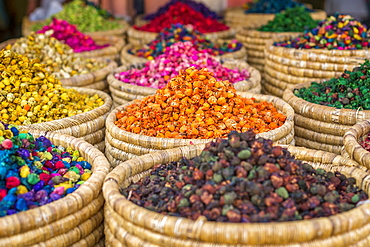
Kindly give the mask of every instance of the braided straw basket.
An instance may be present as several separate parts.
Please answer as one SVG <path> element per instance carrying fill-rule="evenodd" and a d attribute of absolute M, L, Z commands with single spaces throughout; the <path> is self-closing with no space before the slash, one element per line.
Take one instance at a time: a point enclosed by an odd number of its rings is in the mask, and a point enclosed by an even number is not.
<path fill-rule="evenodd" d="M 133 44 L 126 44 L 128 45 L 124 46 L 121 52 L 120 56 L 120 60 L 122 65 L 126 65 L 139 64 L 144 63 L 148 61 L 146 58 L 137 56 L 130 53 L 129 54 L 129 50 L 135 47 Z M 235 59 L 239 60 L 246 61 L 247 57 L 247 50 L 243 47 L 240 48 L 242 49 L 233 52 L 229 52 L 219 56 L 215 56 L 222 59 L 225 58 Z M 216 42 L 223 42 L 220 40 Z"/>
<path fill-rule="evenodd" d="M 90 111 L 73 116 L 52 121 L 28 125 L 24 125 L 19 127 L 29 130 L 28 129 L 44 131 L 51 131 L 70 135 L 88 142 L 93 145 L 100 150 L 104 152 L 105 125 L 105 121 L 108 114 L 111 110 L 113 106 L 113 102 L 109 95 L 103 92 L 96 90 L 92 89 L 80 88 L 72 88 L 82 94 L 87 94 L 91 96 L 96 94 L 104 100 L 104 104 L 101 106 Z"/>
<path fill-rule="evenodd" d="M 277 47 L 273 45 L 273 41 L 282 41 L 287 39 L 287 37 L 277 37 L 267 43 L 265 50 L 265 61 L 264 72 L 262 76 L 266 85 L 262 85 L 269 93 L 282 98 L 285 89 L 291 85 L 315 81 L 315 80 L 328 79 L 339 76 L 342 74 L 344 70 L 351 70 L 365 59 L 370 56 L 370 50 L 338 50 L 316 49 L 297 49 L 282 47 Z"/>
<path fill-rule="evenodd" d="M 172 216 L 164 215 L 148 210 L 129 201 L 120 193 L 120 189 L 128 186 L 132 183 L 149 174 L 149 171 L 154 165 L 177 161 L 183 157 L 191 158 L 200 154 L 205 145 L 200 144 L 166 150 L 137 157 L 120 164 L 107 176 L 103 186 L 103 193 L 106 201 L 104 210 L 105 220 L 106 245 L 123 246 L 169 246 L 184 247 L 197 246 L 201 247 L 252 246 L 279 246 L 283 247 L 304 246 L 370 246 L 370 204 L 364 204 L 349 211 L 332 216 L 313 219 L 290 222 L 262 223 L 225 223 L 208 221 L 201 217 L 195 221 L 189 219 Z M 300 160 L 306 161 L 316 168 L 322 168 L 328 171 L 337 171 L 357 179 L 357 185 L 369 193 L 369 177 L 367 172 L 359 168 L 357 163 L 341 156 L 326 152 L 307 149 L 301 147 L 287 146 L 288 150 Z"/>
<path fill-rule="evenodd" d="M 130 27 L 127 32 L 128 38 L 128 43 L 132 44 L 136 46 L 142 46 L 152 41 L 157 37 L 158 33 L 154 32 L 150 32 L 138 30 L 133 27 Z M 235 33 L 234 29 L 230 29 L 218 32 L 204 33 L 205 36 L 212 40 L 216 40 L 222 38 L 229 38 L 234 37 Z"/>
<path fill-rule="evenodd" d="M 112 95 L 123 100 L 127 101 L 131 101 L 137 99 L 141 99 L 149 95 L 154 95 L 157 90 L 158 89 L 154 88 L 139 86 L 126 83 L 119 80 L 114 77 L 114 74 L 129 70 L 133 68 L 142 68 L 146 64 L 142 64 L 138 65 L 132 65 L 128 66 L 124 65 L 117 68 L 113 73 L 109 75 L 107 79 L 109 84 L 109 88 Z M 221 63 L 226 67 L 230 69 L 245 69 L 250 72 L 251 77 L 246 80 L 240 81 L 233 84 L 237 91 L 242 92 L 260 93 L 261 89 L 261 75 L 259 71 L 253 67 L 249 66 L 246 62 L 241 61 L 232 59 L 220 59 Z M 117 102 L 113 99 L 116 103 L 120 103 Z"/>
<path fill-rule="evenodd" d="M 264 64 L 265 64 L 264 59 L 264 51 L 266 46 L 269 42 L 277 37 L 293 37 L 297 36 L 302 33 L 296 32 L 266 32 L 250 29 L 245 28 L 239 31 L 236 35 L 236 39 L 240 42 L 246 47 L 247 51 L 247 61 L 253 66 L 258 65 L 263 68 Z M 253 60 L 255 58 L 258 60 Z M 256 64 L 253 62 L 258 62 Z M 259 70 L 262 72 L 264 70 Z"/>
<path fill-rule="evenodd" d="M 366 120 L 356 124 L 348 129 L 345 133 L 343 139 L 344 145 L 341 151 L 342 156 L 353 160 L 360 164 L 360 165 L 369 169 L 370 167 L 370 152 L 363 148 L 360 144 L 362 141 L 366 139 L 370 130 L 370 120 Z"/>
<path fill-rule="evenodd" d="M 127 103 L 116 108 L 108 115 L 106 122 L 106 139 L 105 144 L 106 146 L 105 153 L 113 168 L 121 162 L 132 158 L 138 156 L 157 151 L 194 144 L 206 143 L 212 140 L 207 139 L 186 139 L 164 138 L 160 138 L 141 135 L 122 130 L 115 125 L 116 118 L 116 114 L 132 103 Z M 294 144 L 294 124 L 293 120 L 294 116 L 294 111 L 287 103 L 277 97 L 258 94 L 254 94 L 245 92 L 238 92 L 242 97 L 249 98 L 255 98 L 257 102 L 264 101 L 271 102 L 278 110 L 287 116 L 285 123 L 280 127 L 270 131 L 258 134 L 258 136 L 272 140 L 280 144 Z"/>
<path fill-rule="evenodd" d="M 97 70 L 93 72 L 87 74 L 79 75 L 68 78 L 59 78 L 63 85 L 64 86 L 77 87 L 81 87 L 99 90 L 109 92 L 108 88 L 108 84 L 106 80 L 108 74 L 112 72 L 117 67 L 117 63 L 113 60 L 119 60 L 119 51 L 117 50 L 117 54 L 114 54 L 113 59 L 106 58 L 112 55 L 112 54 L 105 57 L 104 53 L 108 51 L 116 50 L 117 48 L 112 47 L 109 50 L 107 46 L 106 48 L 99 50 L 87 52 L 79 53 L 73 53 L 78 57 L 93 58 L 102 61 L 106 61 L 107 65 L 103 68 Z M 15 43 L 17 39 L 10 39 L 0 44 L 0 50 L 5 48 L 7 45 L 11 45 Z M 120 38 L 112 37 L 106 40 L 121 40 Z M 105 39 L 99 37 L 97 40 L 103 40 Z M 102 51 L 102 50 L 106 49 L 108 50 Z M 96 57 L 92 54 L 96 54 Z"/>
<path fill-rule="evenodd" d="M 126 32 L 130 26 L 126 20 L 121 19 L 118 21 L 121 25 L 121 28 L 119 28 L 112 30 L 102 31 L 92 32 L 88 32 L 84 33 L 87 35 L 94 36 L 108 37 L 113 36 L 118 36 L 124 39 Z M 45 20 L 37 21 L 30 21 L 28 17 L 26 15 L 22 20 L 22 36 L 28 36 L 32 31 L 31 29 L 34 24 L 43 22 Z"/>
<path fill-rule="evenodd" d="M 104 199 L 101 191 L 104 180 L 109 171 L 109 164 L 105 156 L 90 144 L 81 139 L 66 135 L 54 132 L 48 132 L 36 130 L 28 130 L 34 137 L 45 136 L 51 140 L 53 144 L 65 147 L 71 147 L 79 152 L 92 166 L 92 176 L 82 185 L 77 190 L 63 198 L 43 206 L 0 218 L 0 246 L 29 246 L 33 245 L 44 246 L 96 246 L 103 237 L 103 211 Z"/>
<path fill-rule="evenodd" d="M 362 121 L 370 118 L 370 111 L 366 110 L 337 109 L 333 107 L 325 106 L 306 101 L 294 95 L 293 90 L 311 86 L 311 82 L 310 82 L 288 87 L 284 92 L 283 99 L 292 106 L 295 112 L 294 120 L 295 124 L 295 138 L 297 146 L 303 146 L 308 148 L 317 149 L 340 154 L 343 144 L 343 137 L 346 131 L 355 124 Z"/>
<path fill-rule="evenodd" d="M 236 29 L 238 33 L 240 29 L 245 28 L 256 29 L 263 25 L 267 24 L 267 23 L 275 18 L 275 14 L 253 13 L 245 13 L 243 7 L 233 7 L 226 10 L 224 19 L 226 24 L 227 25 L 235 29 Z M 322 20 L 327 17 L 326 12 L 322 10 L 314 10 L 315 12 L 310 13 L 311 17 L 315 20 Z"/>
<path fill-rule="evenodd" d="M 109 44 L 109 46 L 104 48 L 95 50 L 82 52 L 74 54 L 78 56 L 89 58 L 100 58 L 109 59 L 117 62 L 117 64 L 120 60 L 120 54 L 122 49 L 125 44 L 125 41 L 123 37 L 115 36 L 104 36 L 98 35 L 96 36 L 91 36 L 94 41 L 99 45 L 102 45 Z"/>
<path fill-rule="evenodd" d="M 63 86 L 78 87 L 88 88 L 93 89 L 100 90 L 105 92 L 109 92 L 108 88 L 107 77 L 113 70 L 117 68 L 117 64 L 116 62 L 112 60 L 106 59 L 107 65 L 103 68 L 97 70 L 93 72 L 86 74 L 78 75 L 68 78 L 61 78 L 60 80 Z"/>

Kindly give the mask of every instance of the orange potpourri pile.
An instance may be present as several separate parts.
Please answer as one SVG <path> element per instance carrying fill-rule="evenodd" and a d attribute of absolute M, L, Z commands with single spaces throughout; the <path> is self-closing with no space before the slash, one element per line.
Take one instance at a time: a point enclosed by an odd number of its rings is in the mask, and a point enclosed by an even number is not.
<path fill-rule="evenodd" d="M 252 128 L 255 133 L 265 132 L 280 127 L 284 123 L 286 116 L 278 111 L 271 103 L 265 101 L 257 103 L 254 98 L 243 98 L 236 94 L 235 88 L 227 81 L 218 81 L 213 77 L 213 73 L 209 72 L 205 69 L 197 70 L 193 67 L 190 67 L 185 70 L 180 71 L 179 75 L 171 79 L 169 83 L 163 88 L 157 90 L 155 95 L 149 96 L 141 100 L 136 100 L 120 112 L 116 113 L 117 120 L 115 123 L 119 128 L 133 133 L 155 137 L 167 138 L 190 139 L 209 139 L 219 137 L 225 137 L 232 129 L 242 133 Z"/>

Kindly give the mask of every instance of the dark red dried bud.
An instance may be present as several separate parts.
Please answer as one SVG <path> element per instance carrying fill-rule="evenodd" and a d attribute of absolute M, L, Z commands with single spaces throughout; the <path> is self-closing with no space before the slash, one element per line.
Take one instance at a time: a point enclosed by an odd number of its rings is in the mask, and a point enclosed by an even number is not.
<path fill-rule="evenodd" d="M 339 210 L 338 206 L 334 204 L 329 202 L 326 202 L 322 204 L 322 206 L 323 210 L 326 215 L 331 215 L 336 214 L 340 211 Z"/>
<path fill-rule="evenodd" d="M 307 201 L 309 205 L 310 208 L 314 208 L 318 206 L 319 204 L 320 206 L 320 200 L 315 196 L 308 198 L 308 201 Z"/>
<path fill-rule="evenodd" d="M 283 201 L 283 198 L 281 197 L 276 193 L 272 193 L 267 197 L 266 197 L 264 201 L 266 205 L 266 206 L 271 207 L 269 206 L 277 205 Z"/>
<path fill-rule="evenodd" d="M 237 177 L 245 177 L 247 176 L 247 172 L 243 167 L 239 166 L 237 166 L 235 172 Z"/>
<path fill-rule="evenodd" d="M 200 180 L 204 178 L 204 174 L 203 172 L 199 170 L 195 170 L 193 173 L 193 178 L 196 180 Z"/>
<path fill-rule="evenodd" d="M 279 169 L 275 164 L 271 163 L 267 163 L 263 166 L 264 168 L 264 169 L 268 171 L 270 174 L 278 171 Z"/>
<path fill-rule="evenodd" d="M 226 214 L 227 217 L 230 222 L 240 222 L 241 218 L 241 217 L 240 213 L 239 213 L 234 210 L 229 210 Z"/>
<path fill-rule="evenodd" d="M 203 185 L 202 188 L 203 190 L 207 191 L 211 194 L 214 194 L 217 190 L 217 188 L 215 186 L 208 183 L 207 183 Z"/>
<path fill-rule="evenodd" d="M 219 217 L 221 216 L 221 209 L 219 208 L 214 208 L 210 210 L 209 216 L 211 220 L 215 220 Z"/>
<path fill-rule="evenodd" d="M 172 201 L 168 202 L 167 206 L 167 210 L 170 212 L 176 212 L 177 208 L 176 203 L 173 199 Z"/>
<path fill-rule="evenodd" d="M 192 204 L 198 201 L 200 201 L 200 197 L 198 195 L 194 194 L 190 196 L 189 199 L 190 203 L 192 203 Z"/>
<path fill-rule="evenodd" d="M 283 184 L 283 178 L 276 174 L 272 174 L 270 177 L 270 179 L 272 183 L 272 185 L 276 188 L 280 188 Z"/>
<path fill-rule="evenodd" d="M 289 198 L 283 202 L 282 205 L 286 208 L 293 208 L 291 207 L 295 206 L 295 203 L 293 199 L 291 198 Z"/>
<path fill-rule="evenodd" d="M 288 191 L 291 192 L 295 191 L 300 189 L 298 184 L 294 183 L 296 184 L 288 184 L 285 186 Z"/>
<path fill-rule="evenodd" d="M 207 191 L 203 191 L 203 192 L 200 198 L 201 198 L 201 201 L 206 205 L 207 205 L 212 201 L 213 197 L 214 196 Z"/>
<path fill-rule="evenodd" d="M 283 148 L 280 146 L 274 146 L 271 151 L 272 154 L 276 157 L 283 155 Z"/>
<path fill-rule="evenodd" d="M 337 187 L 341 182 L 340 178 L 336 177 L 331 177 L 330 180 L 333 184 Z"/>
<path fill-rule="evenodd" d="M 282 214 L 282 216 L 286 216 L 293 217 L 295 214 L 297 210 L 295 206 L 293 206 L 293 207 L 285 209 Z"/>
<path fill-rule="evenodd" d="M 179 181 L 175 183 L 175 186 L 179 189 L 181 189 L 185 184 L 185 182 L 181 181 Z"/>
<path fill-rule="evenodd" d="M 209 180 L 210 179 L 212 178 L 214 173 L 213 170 L 210 169 L 206 171 L 206 176 Z"/>

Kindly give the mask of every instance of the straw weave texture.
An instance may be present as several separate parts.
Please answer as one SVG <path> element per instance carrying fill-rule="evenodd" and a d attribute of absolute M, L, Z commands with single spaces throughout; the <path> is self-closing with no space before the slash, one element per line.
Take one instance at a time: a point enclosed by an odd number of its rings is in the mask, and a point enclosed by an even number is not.
<path fill-rule="evenodd" d="M 107 76 L 115 69 L 117 68 L 117 63 L 112 60 L 103 59 L 107 62 L 107 66 L 103 68 L 87 74 L 79 75 L 68 78 L 63 78 L 59 80 L 61 81 L 63 86 L 80 87 L 88 87 L 86 86 L 102 88 L 101 84 L 101 80 L 102 81 L 106 80 Z M 96 84 L 100 85 L 98 86 L 94 85 Z M 105 87 L 101 90 L 106 89 Z M 106 84 L 103 85 L 107 86 Z"/>
<path fill-rule="evenodd" d="M 79 151 L 81 156 L 85 158 L 92 166 L 92 176 L 74 192 L 61 199 L 37 208 L 0 218 L 0 246 L 22 246 L 26 245 L 49 246 L 69 246 L 73 244 L 84 243 L 84 246 L 94 246 L 102 237 L 102 231 L 101 226 L 103 219 L 103 208 L 104 200 L 101 191 L 104 179 L 109 171 L 109 164 L 105 156 L 90 144 L 82 140 L 71 136 L 53 132 L 26 129 L 34 136 L 38 137 L 42 135 L 51 140 L 53 144 L 72 148 Z"/>
<path fill-rule="evenodd" d="M 288 87 L 284 92 L 283 99 L 291 105 L 295 112 L 295 136 L 300 138 L 300 140 L 296 139 L 296 144 L 311 148 L 334 152 L 340 155 L 340 150 L 343 145 L 343 133 L 347 131 L 351 126 L 366 119 L 369 119 L 370 111 L 366 110 L 337 109 L 333 107 L 319 105 L 304 100 L 294 95 L 293 90 L 305 87 L 309 87 L 312 83 L 308 82 Z M 316 145 L 317 143 L 323 145 Z"/>
<path fill-rule="evenodd" d="M 356 124 L 348 129 L 345 133 L 343 139 L 344 144 L 342 150 L 342 156 L 346 156 L 353 160 L 357 161 L 360 165 L 370 169 L 370 152 L 363 148 L 360 144 L 363 140 L 367 138 L 367 136 L 370 131 L 370 124 L 369 120 L 365 120 Z"/>
<path fill-rule="evenodd" d="M 176 161 L 183 157 L 190 158 L 200 154 L 204 146 L 200 144 L 166 150 L 141 156 L 125 162 L 116 167 L 106 178 L 103 188 L 103 193 L 106 200 L 105 209 L 105 231 L 109 236 L 110 240 L 128 246 L 135 246 L 139 244 L 143 246 L 231 246 L 304 246 L 365 246 L 369 241 L 370 225 L 370 204 L 365 204 L 347 212 L 328 217 L 291 222 L 267 223 L 230 223 L 210 222 L 201 217 L 197 221 L 171 216 L 166 216 L 140 207 L 127 200 L 119 191 L 140 178 L 148 175 L 148 170 L 157 164 Z M 357 184 L 369 194 L 369 174 L 355 162 L 332 153 L 307 149 L 300 147 L 288 146 L 288 150 L 298 159 L 309 162 L 316 168 L 322 168 L 328 171 L 337 171 L 357 179 Z"/>

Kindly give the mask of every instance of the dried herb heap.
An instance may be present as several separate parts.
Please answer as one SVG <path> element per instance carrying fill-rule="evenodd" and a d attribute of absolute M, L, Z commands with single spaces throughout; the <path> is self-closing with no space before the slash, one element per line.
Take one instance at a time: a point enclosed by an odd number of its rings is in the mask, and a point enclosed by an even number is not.
<path fill-rule="evenodd" d="M 228 135 L 228 139 L 217 138 L 216 141 L 208 143 L 200 155 L 191 159 L 182 158 L 179 162 L 156 165 L 147 177 L 121 190 L 122 194 L 138 205 L 150 210 L 169 215 L 189 218 L 194 220 L 203 215 L 210 221 L 229 222 L 256 222 L 291 221 L 321 217 L 325 217 L 350 210 L 360 201 L 366 200 L 368 196 L 355 185 L 355 179 L 351 177 L 348 178 L 339 172 L 327 172 L 321 168 L 315 169 L 310 165 L 294 158 L 286 149 L 279 146 L 272 146 L 273 141 L 261 138 L 256 138 L 252 131 L 241 133 L 233 131 Z"/>
<path fill-rule="evenodd" d="M 323 82 L 322 83 L 312 82 L 310 87 L 307 88 L 295 89 L 293 94 L 309 102 L 322 105 L 329 106 L 337 108 L 370 110 L 370 61 L 366 60 L 364 63 L 350 71 L 345 71 L 340 77 L 331 79 Z"/>
<path fill-rule="evenodd" d="M 236 90 L 229 81 L 218 81 L 213 77 L 213 73 L 209 72 L 205 69 L 197 70 L 193 67 L 190 67 L 185 70 L 180 71 L 179 75 L 171 79 L 163 89 L 158 89 L 155 95 L 149 96 L 139 101 L 134 102 L 116 114 L 117 118 L 116 125 L 120 128 L 127 131 L 139 134 L 156 137 L 187 139 L 207 139 L 219 137 L 226 137 L 231 130 L 242 132 L 252 129 L 257 133 L 265 132 L 280 127 L 284 123 L 286 116 L 278 111 L 273 104 L 265 101 L 257 103 L 254 99 L 243 98 L 236 94 Z"/>
<path fill-rule="evenodd" d="M 46 64 L 46 70 L 59 79 L 68 78 L 78 75 L 87 74 L 93 72 L 106 66 L 106 61 L 99 61 L 95 59 L 88 58 L 76 57 L 72 48 L 53 37 L 51 37 L 54 31 L 50 30 L 45 33 L 31 33 L 29 36 L 20 38 L 12 45 L 7 46 L 7 49 L 10 49 L 17 53 L 25 55 L 32 59 L 37 59 L 38 62 Z"/>
<path fill-rule="evenodd" d="M 97 95 L 92 96 L 78 93 L 76 90 L 63 88 L 61 82 L 46 71 L 44 64 L 41 64 L 34 60 L 29 59 L 29 57 L 7 50 L 1 50 L 0 53 L 0 84 L 0 116 L 1 120 L 8 124 L 25 125 L 44 122 L 68 117 L 92 110 L 104 104 L 104 101 Z"/>
<path fill-rule="evenodd" d="M 318 25 L 318 21 L 313 20 L 310 14 L 304 6 L 298 6 L 293 8 L 288 8 L 284 11 L 275 15 L 274 19 L 270 21 L 265 25 L 264 25 L 258 29 L 259 31 L 276 32 L 302 32 L 308 29 L 314 28 Z"/>

